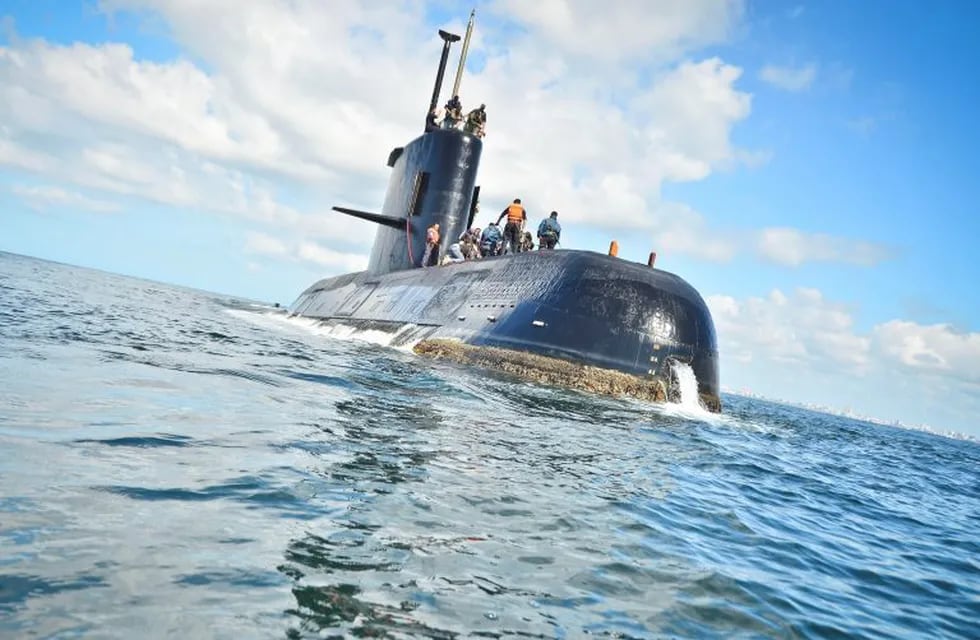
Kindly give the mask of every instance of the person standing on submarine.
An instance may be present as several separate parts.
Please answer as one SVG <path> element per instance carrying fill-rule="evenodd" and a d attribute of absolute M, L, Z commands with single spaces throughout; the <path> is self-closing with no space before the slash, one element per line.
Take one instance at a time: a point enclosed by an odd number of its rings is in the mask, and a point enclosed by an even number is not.
<path fill-rule="evenodd" d="M 522 204 L 520 198 L 515 198 L 512 204 L 503 210 L 497 220 L 497 225 L 506 217 L 507 221 L 504 231 L 504 249 L 503 253 L 516 253 L 520 251 L 520 240 L 527 217 L 526 211 Z"/>
<path fill-rule="evenodd" d="M 539 241 L 539 250 L 545 249 L 546 250 L 554 249 L 560 239 L 561 227 L 557 220 L 558 212 L 552 211 L 549 218 L 544 219 L 539 225 L 537 232 L 537 236 Z"/>
<path fill-rule="evenodd" d="M 445 105 L 445 115 L 443 121 L 443 128 L 452 129 L 456 128 L 457 124 L 463 120 L 462 110 L 462 106 L 458 95 L 454 95 Z"/>
<path fill-rule="evenodd" d="M 433 250 L 437 250 L 440 239 L 439 224 L 435 223 L 426 230 L 426 244 L 424 253 L 422 259 L 421 266 L 425 268 L 430 266 Z"/>

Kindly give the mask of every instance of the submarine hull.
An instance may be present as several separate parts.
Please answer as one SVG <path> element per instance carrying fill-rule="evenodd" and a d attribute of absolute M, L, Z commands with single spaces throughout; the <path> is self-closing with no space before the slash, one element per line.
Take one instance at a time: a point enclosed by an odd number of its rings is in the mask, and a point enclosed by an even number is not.
<path fill-rule="evenodd" d="M 662 380 L 667 388 L 676 387 L 674 364 L 688 363 L 696 376 L 701 403 L 710 410 L 720 411 L 717 343 L 712 318 L 702 298 L 687 282 L 672 273 L 589 251 L 559 250 L 529 252 L 427 268 L 374 274 L 370 270 L 321 280 L 302 293 L 291 307 L 293 313 L 325 322 L 398 331 L 405 342 L 423 339 L 448 339 L 479 347 L 495 347 L 623 372 L 648 380 Z"/>

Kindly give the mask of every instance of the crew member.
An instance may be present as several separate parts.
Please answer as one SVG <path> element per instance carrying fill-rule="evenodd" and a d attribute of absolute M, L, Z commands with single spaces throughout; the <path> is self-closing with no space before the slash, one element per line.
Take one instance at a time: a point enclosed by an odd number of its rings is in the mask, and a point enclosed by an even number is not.
<path fill-rule="evenodd" d="M 511 205 L 504 209 L 498 218 L 497 223 L 498 225 L 506 216 L 507 222 L 504 228 L 504 253 L 515 253 L 520 251 L 520 238 L 523 231 L 524 224 L 527 218 L 526 211 L 522 205 L 520 198 L 516 198 Z"/>
<path fill-rule="evenodd" d="M 421 265 L 423 267 L 429 267 L 432 256 L 433 250 L 437 250 L 440 239 L 439 224 L 435 223 L 427 229 L 426 236 L 426 244 Z"/>
<path fill-rule="evenodd" d="M 445 115 L 443 121 L 443 127 L 449 129 L 455 128 L 457 124 L 463 120 L 462 110 L 462 106 L 458 95 L 454 95 L 445 105 Z"/>
<path fill-rule="evenodd" d="M 430 110 L 430 111 L 426 117 L 425 132 L 429 132 L 431 131 L 438 130 L 439 126 L 437 122 L 437 110 L 434 108 Z"/>
<path fill-rule="evenodd" d="M 469 260 L 482 258 L 479 245 L 481 236 L 481 231 L 478 227 L 474 227 L 463 233 L 460 238 L 460 244 L 464 257 Z"/>
<path fill-rule="evenodd" d="M 534 241 L 532 236 L 530 232 L 524 231 L 521 237 L 520 248 L 520 252 L 532 251 L 534 248 Z"/>
<path fill-rule="evenodd" d="M 554 249 L 560 239 L 561 227 L 557 220 L 558 212 L 552 211 L 549 218 L 542 220 L 538 227 L 537 234 L 539 242 L 539 250 L 546 249 Z"/>
<path fill-rule="evenodd" d="M 462 262 L 466 259 L 460 242 L 456 242 L 449 246 L 447 254 L 445 255 L 441 264 L 443 265 Z"/>
<path fill-rule="evenodd" d="M 480 138 L 484 137 L 485 133 L 486 119 L 485 104 L 481 104 L 478 108 L 474 109 L 468 113 L 464 126 L 464 130 L 475 135 Z"/>
<path fill-rule="evenodd" d="M 480 249 L 483 256 L 495 256 L 500 254 L 500 250 L 502 238 L 500 230 L 495 222 L 490 222 L 487 227 L 482 233 L 480 243 Z"/>

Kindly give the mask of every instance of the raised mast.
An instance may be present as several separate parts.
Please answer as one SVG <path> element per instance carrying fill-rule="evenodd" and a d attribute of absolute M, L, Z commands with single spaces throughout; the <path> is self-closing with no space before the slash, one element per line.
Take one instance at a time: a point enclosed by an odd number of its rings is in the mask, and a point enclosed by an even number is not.
<path fill-rule="evenodd" d="M 461 55 L 451 96 L 459 96 L 459 89 L 467 55 L 470 40 L 474 26 L 475 12 L 473 8 L 469 19 L 462 47 Z"/>
<path fill-rule="evenodd" d="M 443 30 L 439 30 L 439 36 L 443 39 L 444 43 L 434 87 L 427 117 L 429 112 L 431 112 L 437 108 L 438 102 L 447 62 L 451 43 L 460 40 L 460 36 L 447 32 Z"/>

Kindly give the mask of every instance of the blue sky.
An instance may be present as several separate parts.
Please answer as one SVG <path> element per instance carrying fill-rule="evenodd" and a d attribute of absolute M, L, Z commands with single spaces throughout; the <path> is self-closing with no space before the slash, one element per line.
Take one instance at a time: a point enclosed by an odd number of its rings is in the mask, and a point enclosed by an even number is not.
<path fill-rule="evenodd" d="M 704 294 L 718 325 L 725 387 L 885 418 L 980 434 L 980 311 L 973 251 L 980 229 L 974 210 L 980 189 L 972 175 L 980 134 L 976 115 L 980 45 L 973 42 L 980 6 L 973 3 L 730 2 L 725 0 L 595 3 L 557 0 L 533 4 L 499 0 L 477 3 L 478 22 L 462 98 L 488 104 L 490 117 L 481 176 L 484 213 L 496 213 L 515 195 L 524 198 L 534 222 L 552 208 L 561 211 L 566 246 L 603 251 L 615 237 L 623 257 L 640 260 L 656 249 L 659 266 L 683 276 Z M 219 0 L 198 8 L 173 0 L 7 0 L 0 9 L 0 249 L 262 300 L 290 303 L 311 281 L 364 265 L 374 229 L 328 212 L 334 203 L 378 210 L 385 191 L 387 151 L 417 134 L 440 48 L 432 30 L 443 25 L 461 32 L 470 6 L 443 2 L 364 3 L 351 0 L 330 5 Z"/>

